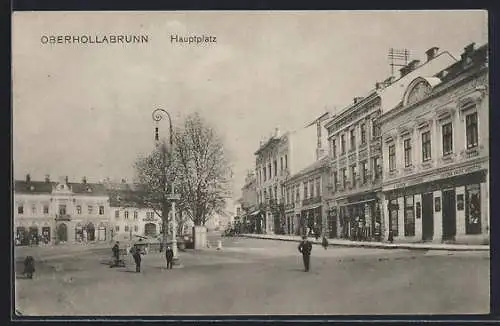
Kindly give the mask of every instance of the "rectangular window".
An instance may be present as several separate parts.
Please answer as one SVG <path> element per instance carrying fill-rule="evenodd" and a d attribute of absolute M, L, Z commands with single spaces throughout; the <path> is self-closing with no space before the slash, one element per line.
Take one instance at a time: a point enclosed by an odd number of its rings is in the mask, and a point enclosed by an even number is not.
<path fill-rule="evenodd" d="M 118 220 L 119 216 L 119 210 L 115 210 L 115 218 L 117 218 Z"/>
<path fill-rule="evenodd" d="M 49 214 L 49 205 L 44 205 L 43 208 L 43 213 L 45 214 Z"/>
<path fill-rule="evenodd" d="M 405 167 L 410 167 L 412 164 L 412 159 L 411 154 L 412 148 L 411 143 L 411 139 L 405 139 L 404 142 L 404 155 Z"/>
<path fill-rule="evenodd" d="M 347 178 L 347 172 L 346 168 L 344 168 L 340 171 L 342 171 L 342 176 L 343 188 L 346 188 Z"/>
<path fill-rule="evenodd" d="M 296 187 L 296 202 L 300 202 L 300 188 L 298 184 Z"/>
<path fill-rule="evenodd" d="M 350 149 L 353 150 L 356 148 L 356 140 L 355 131 L 357 130 L 353 129 L 351 130 L 350 131 Z"/>
<path fill-rule="evenodd" d="M 125 225 L 125 227 L 124 231 L 127 232 L 129 231 L 129 226 L 127 225 Z"/>
<path fill-rule="evenodd" d="M 429 131 L 422 133 L 422 158 L 423 162 L 425 162 L 431 159 L 431 138 L 430 131 Z"/>
<path fill-rule="evenodd" d="M 307 199 L 308 197 L 308 186 L 307 182 L 305 182 L 303 183 L 304 189 L 304 199 Z"/>
<path fill-rule="evenodd" d="M 336 139 L 332 139 L 332 157 L 335 158 L 336 156 L 337 148 L 336 143 Z"/>
<path fill-rule="evenodd" d="M 380 136 L 380 130 L 376 123 L 375 119 L 372 119 L 372 138 L 375 138 Z"/>
<path fill-rule="evenodd" d="M 472 185 L 467 185 L 466 188 L 465 199 L 466 203 L 465 207 L 466 229 L 466 234 L 481 234 L 481 197 L 480 184 L 474 184 Z"/>
<path fill-rule="evenodd" d="M 366 144 L 366 124 L 364 123 L 360 125 L 361 133 L 361 143 L 362 145 Z"/>
<path fill-rule="evenodd" d="M 138 232 L 138 228 L 139 229 L 137 224 L 136 226 L 135 224 L 134 228 L 134 232 Z"/>
<path fill-rule="evenodd" d="M 137 220 L 138 218 L 138 212 L 136 211 L 134 211 L 134 220 Z"/>
<path fill-rule="evenodd" d="M 389 146 L 389 171 L 391 171 L 391 172 L 396 170 L 396 162 L 395 145 L 393 144 Z"/>
<path fill-rule="evenodd" d="M 321 196 L 321 183 L 320 178 L 317 178 L 316 181 L 316 196 L 319 197 Z"/>
<path fill-rule="evenodd" d="M 453 151 L 453 135 L 452 124 L 451 122 L 442 126 L 442 131 L 443 151 L 443 156 L 450 155 Z"/>
<path fill-rule="evenodd" d="M 93 206 L 89 205 L 88 208 L 88 214 L 92 214 L 93 212 Z"/>
<path fill-rule="evenodd" d="M 34 203 L 32 206 L 32 215 L 35 215 L 36 213 L 36 206 Z"/>
<path fill-rule="evenodd" d="M 377 157 L 376 157 L 372 159 L 374 172 L 374 179 L 377 180 L 381 177 L 381 167 L 379 162 L 379 158 Z"/>
<path fill-rule="evenodd" d="M 309 184 L 310 192 L 310 198 L 311 198 L 315 197 L 314 182 L 314 180 L 311 180 L 307 183 Z"/>
<path fill-rule="evenodd" d="M 280 160 L 280 171 L 283 171 L 284 170 L 283 157 L 281 157 Z"/>
<path fill-rule="evenodd" d="M 267 173 L 265 168 L 263 168 L 263 177 L 264 183 L 267 179 Z"/>
<path fill-rule="evenodd" d="M 414 196 L 407 196 L 404 198 L 405 202 L 404 218 L 405 228 L 405 236 L 415 236 L 415 222 L 414 201 Z"/>
<path fill-rule="evenodd" d="M 363 184 L 366 184 L 368 181 L 368 166 L 367 161 L 364 161 L 359 164 L 361 164 L 362 180 Z"/>
<path fill-rule="evenodd" d="M 59 215 L 66 215 L 66 205 L 59 205 Z"/>
<path fill-rule="evenodd" d="M 467 149 L 477 147 L 478 143 L 478 128 L 477 113 L 473 113 L 466 116 L 466 129 Z"/>
<path fill-rule="evenodd" d="M 287 160 L 287 155 L 285 155 L 285 169 L 289 168 L 288 167 Z"/>
<path fill-rule="evenodd" d="M 352 165 L 351 168 L 352 185 L 353 188 L 356 187 L 356 177 L 357 179 L 356 170 L 356 165 Z"/>
<path fill-rule="evenodd" d="M 274 176 L 277 176 L 278 175 L 277 170 L 277 162 L 275 159 L 273 163 L 274 163 Z"/>
<path fill-rule="evenodd" d="M 19 205 L 18 208 L 18 214 L 24 214 L 24 207 L 23 205 Z"/>
<path fill-rule="evenodd" d="M 268 169 L 269 179 L 272 179 L 272 166 L 270 162 L 268 165 Z"/>
<path fill-rule="evenodd" d="M 99 215 L 104 215 L 104 206 L 99 206 Z"/>
<path fill-rule="evenodd" d="M 115 227 L 115 231 L 118 232 L 120 231 L 120 226 L 116 225 Z"/>
<path fill-rule="evenodd" d="M 345 154 L 346 146 L 345 140 L 345 136 L 343 133 L 341 136 L 341 154 Z"/>
<path fill-rule="evenodd" d="M 126 211 L 124 213 L 124 218 L 128 220 L 129 218 L 129 213 L 130 212 Z"/>
<path fill-rule="evenodd" d="M 82 213 L 81 205 L 77 205 L 76 208 L 78 216 L 79 215 Z"/>
<path fill-rule="evenodd" d="M 333 186 L 336 188 L 337 187 L 338 179 L 337 171 L 334 171 L 333 174 Z"/>

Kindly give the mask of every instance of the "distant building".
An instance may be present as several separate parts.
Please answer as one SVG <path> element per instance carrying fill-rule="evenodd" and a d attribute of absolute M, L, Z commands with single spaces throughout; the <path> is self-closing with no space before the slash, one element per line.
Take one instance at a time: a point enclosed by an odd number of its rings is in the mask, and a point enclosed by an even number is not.
<path fill-rule="evenodd" d="M 314 232 L 315 230 L 320 231 L 327 229 L 326 220 L 327 209 L 324 195 L 327 193 L 327 189 L 329 177 L 329 158 L 325 156 L 292 176 L 285 182 L 285 206 L 284 208 L 286 217 L 284 228 L 286 234 L 292 234 L 297 235 L 304 234 L 307 228 Z"/>
<path fill-rule="evenodd" d="M 378 119 L 381 127 L 384 174 L 382 189 L 385 199 L 384 206 L 386 231 L 385 238 L 391 230 L 395 241 L 409 242 L 430 241 L 435 242 L 486 243 L 489 238 L 489 129 L 488 48 L 486 44 L 477 49 L 472 44 L 465 48 L 460 61 L 444 67 L 438 72 L 423 72 L 413 77 L 405 89 L 399 104 Z"/>
<path fill-rule="evenodd" d="M 323 129 L 323 125 L 329 116 L 329 112 L 325 113 L 303 128 L 281 135 L 278 128 L 272 137 L 266 141 L 261 142 L 259 149 L 255 152 L 256 160 L 257 200 L 261 211 L 259 220 L 258 231 L 271 234 L 284 232 L 283 227 L 285 218 L 284 209 L 285 186 L 284 184 L 288 177 L 300 171 L 325 155 L 326 139 L 326 135 Z"/>
<path fill-rule="evenodd" d="M 62 178 L 57 182 L 50 181 L 48 175 L 44 181 L 33 181 L 28 173 L 25 180 L 16 180 L 14 186 L 14 203 L 15 207 L 14 214 L 15 235 L 16 243 L 25 245 L 37 240 L 49 243 L 68 243 L 101 242 L 110 240 L 111 226 L 109 222 L 109 199 L 105 188 L 102 184 L 88 183 L 85 177 L 80 183 L 69 182 L 68 177 Z"/>

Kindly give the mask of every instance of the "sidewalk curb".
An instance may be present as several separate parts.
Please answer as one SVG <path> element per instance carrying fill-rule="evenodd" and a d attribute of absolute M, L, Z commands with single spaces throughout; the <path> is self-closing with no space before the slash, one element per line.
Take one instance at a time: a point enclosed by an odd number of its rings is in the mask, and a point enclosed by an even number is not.
<path fill-rule="evenodd" d="M 483 251 L 490 252 L 490 247 L 486 245 L 447 245 L 439 246 L 427 244 L 412 244 L 398 243 L 394 244 L 375 242 L 357 243 L 359 242 L 336 242 L 335 240 L 329 239 L 329 246 L 337 246 L 361 248 L 390 249 L 426 250 L 434 250 L 457 251 Z M 279 241 L 298 242 L 302 241 L 300 239 L 288 238 L 277 236 L 276 237 L 259 235 L 245 234 L 240 237 L 259 239 Z M 321 240 L 314 240 L 310 241 L 314 244 L 321 245 Z"/>

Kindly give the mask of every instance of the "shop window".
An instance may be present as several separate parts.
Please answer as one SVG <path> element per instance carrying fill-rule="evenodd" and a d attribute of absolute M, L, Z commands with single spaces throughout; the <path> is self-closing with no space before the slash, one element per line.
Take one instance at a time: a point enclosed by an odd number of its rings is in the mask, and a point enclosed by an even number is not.
<path fill-rule="evenodd" d="M 478 129 L 477 112 L 476 112 L 466 116 L 466 131 L 467 149 L 477 147 L 478 143 Z"/>
<path fill-rule="evenodd" d="M 450 155 L 453 151 L 453 135 L 452 124 L 451 122 L 442 126 L 442 131 L 443 151 L 443 156 Z"/>
<path fill-rule="evenodd" d="M 405 139 L 404 142 L 404 157 L 405 167 L 410 167 L 412 164 L 411 150 L 412 151 L 411 139 Z"/>
<path fill-rule="evenodd" d="M 466 186 L 465 200 L 466 202 L 465 207 L 466 229 L 466 234 L 481 234 L 481 207 L 480 188 L 480 184 L 475 184 Z"/>
<path fill-rule="evenodd" d="M 431 158 L 431 138 L 430 131 L 429 131 L 422 133 L 422 158 L 423 162 L 429 161 Z"/>
<path fill-rule="evenodd" d="M 406 196 L 405 199 L 404 221 L 405 225 L 405 236 L 415 236 L 415 225 L 414 204 L 414 196 Z"/>
<path fill-rule="evenodd" d="M 389 147 L 389 171 L 391 171 L 391 172 L 396 170 L 396 160 L 395 145 L 393 144 L 392 143 Z"/>

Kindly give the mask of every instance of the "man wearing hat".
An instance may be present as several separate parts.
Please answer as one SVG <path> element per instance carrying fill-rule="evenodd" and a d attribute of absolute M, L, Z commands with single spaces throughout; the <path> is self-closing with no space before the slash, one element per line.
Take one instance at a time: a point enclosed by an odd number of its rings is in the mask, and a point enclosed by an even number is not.
<path fill-rule="evenodd" d="M 310 261 L 310 257 L 312 249 L 312 244 L 309 240 L 308 242 L 307 236 L 304 235 L 302 238 L 303 239 L 301 243 L 299 244 L 298 249 L 300 253 L 302 253 L 305 272 L 309 272 Z"/>

